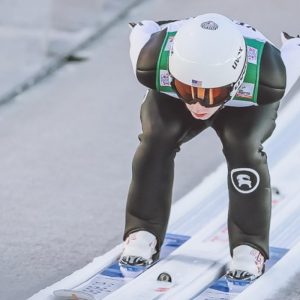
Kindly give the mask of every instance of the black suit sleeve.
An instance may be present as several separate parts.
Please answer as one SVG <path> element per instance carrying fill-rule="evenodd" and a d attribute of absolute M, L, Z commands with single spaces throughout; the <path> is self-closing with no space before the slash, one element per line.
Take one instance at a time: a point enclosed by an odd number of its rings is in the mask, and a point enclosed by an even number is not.
<path fill-rule="evenodd" d="M 286 71 L 285 66 L 281 57 L 281 54 L 279 50 L 268 42 L 266 42 L 262 55 L 261 61 L 258 94 L 258 99 L 257 103 L 260 105 L 272 103 L 279 101 L 283 96 L 285 91 L 286 85 Z"/>
<path fill-rule="evenodd" d="M 165 28 L 164 30 L 154 33 L 149 40 L 142 49 L 139 55 L 137 62 L 136 75 L 139 82 L 147 87 L 152 89 L 156 89 L 156 69 L 162 45 L 164 41 L 167 31 Z"/>

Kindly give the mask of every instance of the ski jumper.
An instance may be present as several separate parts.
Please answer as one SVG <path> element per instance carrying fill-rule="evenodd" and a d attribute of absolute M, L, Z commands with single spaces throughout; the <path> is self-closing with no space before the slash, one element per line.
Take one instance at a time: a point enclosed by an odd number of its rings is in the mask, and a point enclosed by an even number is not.
<path fill-rule="evenodd" d="M 231 255 L 233 249 L 242 244 L 251 246 L 259 250 L 267 260 L 269 256 L 269 233 L 271 213 L 271 187 L 266 154 L 262 145 L 271 135 L 275 127 L 279 102 L 288 91 L 299 76 L 300 71 L 289 74 L 289 69 L 292 64 L 289 55 L 282 53 L 258 31 L 249 25 L 234 21 L 244 37 L 246 43 L 248 59 L 245 79 L 234 99 L 226 103 L 224 108 L 218 111 L 210 118 L 206 120 L 195 119 L 170 86 L 170 75 L 168 71 L 168 61 L 173 39 L 178 29 L 186 20 L 179 21 L 164 21 L 156 23 L 152 21 L 143 21 L 133 29 L 130 38 L 131 45 L 130 54 L 133 68 L 137 78 L 148 90 L 141 108 L 142 133 L 139 137 L 140 143 L 133 158 L 132 179 L 127 200 L 124 239 L 133 231 L 146 230 L 155 235 L 158 240 L 157 251 L 161 247 L 167 228 L 171 205 L 172 190 L 174 175 L 174 159 L 182 144 L 190 140 L 208 127 L 213 127 L 222 143 L 228 169 L 229 210 L 228 215 L 228 229 Z M 297 45 L 293 42 L 285 51 L 292 52 Z M 293 55 L 300 58 L 300 52 L 295 53 Z"/>

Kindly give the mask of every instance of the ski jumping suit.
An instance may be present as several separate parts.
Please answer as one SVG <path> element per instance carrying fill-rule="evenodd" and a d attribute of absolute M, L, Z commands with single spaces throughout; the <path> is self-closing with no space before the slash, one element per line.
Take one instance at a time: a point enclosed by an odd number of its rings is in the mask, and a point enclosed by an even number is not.
<path fill-rule="evenodd" d="M 249 25 L 235 21 L 234 22 L 245 38 L 248 59 L 246 76 L 242 85 L 234 99 L 227 102 L 224 108 L 218 111 L 208 120 L 195 119 L 173 90 L 169 81 L 168 58 L 174 36 L 179 28 L 186 20 L 179 21 L 164 21 L 156 23 L 152 21 L 143 21 L 133 29 L 130 38 L 131 45 L 130 54 L 136 77 L 148 90 L 141 108 L 142 133 L 139 137 L 140 143 L 133 159 L 132 178 L 127 201 L 124 239 L 132 232 L 140 230 L 149 231 L 157 237 L 159 250 L 164 239 L 169 218 L 174 172 L 174 159 L 182 144 L 190 140 L 208 127 L 212 127 L 220 138 L 228 167 L 228 177 L 229 201 L 228 224 L 230 251 L 242 244 L 249 245 L 259 250 L 267 259 L 269 255 L 269 233 L 271 213 L 271 196 L 270 179 L 267 162 L 267 157 L 262 145 L 271 135 L 274 129 L 279 102 L 290 89 L 299 76 L 300 70 L 300 39 L 287 40 L 280 51 L 261 33 Z M 298 64 L 298 71 L 289 71 L 295 69 L 295 63 Z M 299 58 L 294 61 L 293 56 Z"/>

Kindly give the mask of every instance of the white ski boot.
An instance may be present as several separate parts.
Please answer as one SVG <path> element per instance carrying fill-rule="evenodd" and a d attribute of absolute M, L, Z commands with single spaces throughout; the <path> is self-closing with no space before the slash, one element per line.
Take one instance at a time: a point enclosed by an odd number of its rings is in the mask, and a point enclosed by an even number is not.
<path fill-rule="evenodd" d="M 119 260 L 120 266 L 124 267 L 128 266 L 129 267 L 133 266 L 145 268 L 153 263 L 153 256 L 157 253 L 156 248 L 157 242 L 156 238 L 152 233 L 145 231 L 138 231 L 130 234 L 127 238 L 124 243 L 124 249 Z"/>
<path fill-rule="evenodd" d="M 264 271 L 264 265 L 265 261 L 264 257 L 258 250 L 251 247 L 247 245 L 241 245 L 233 249 L 233 257 L 231 262 L 229 266 L 229 270 L 227 271 L 226 276 L 229 279 L 236 280 L 240 280 L 250 282 L 256 279 L 262 275 Z"/>

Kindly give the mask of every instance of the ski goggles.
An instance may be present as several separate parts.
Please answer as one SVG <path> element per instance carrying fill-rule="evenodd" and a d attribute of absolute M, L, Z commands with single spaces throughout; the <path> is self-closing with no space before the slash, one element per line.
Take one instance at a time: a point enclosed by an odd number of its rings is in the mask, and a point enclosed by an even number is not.
<path fill-rule="evenodd" d="M 214 107 L 222 105 L 226 102 L 231 99 L 231 92 L 234 84 L 227 85 L 222 87 L 212 88 L 207 88 L 195 87 L 185 84 L 174 78 L 171 84 L 173 88 L 176 92 L 179 97 L 187 104 L 191 105 L 192 104 L 196 104 L 198 101 L 202 106 L 209 107 Z"/>

